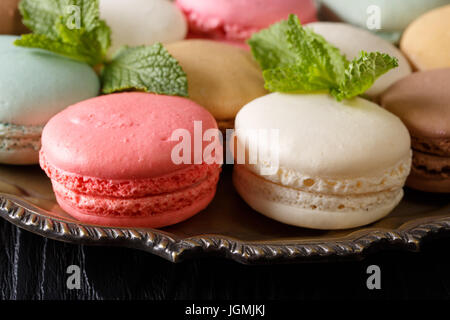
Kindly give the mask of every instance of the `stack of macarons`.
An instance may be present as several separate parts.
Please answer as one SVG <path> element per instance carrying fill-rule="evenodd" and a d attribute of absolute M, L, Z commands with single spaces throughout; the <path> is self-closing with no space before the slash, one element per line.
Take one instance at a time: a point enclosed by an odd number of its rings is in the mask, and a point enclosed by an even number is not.
<path fill-rule="evenodd" d="M 83 222 L 101 225 L 160 228 L 184 221 L 206 208 L 214 198 L 221 170 L 223 148 L 220 131 L 235 128 L 233 153 L 237 162 L 239 148 L 248 156 L 252 146 L 267 153 L 277 150 L 276 165 L 265 159 L 251 163 L 235 163 L 233 179 L 237 192 L 253 209 L 275 220 L 297 226 L 318 229 L 336 229 L 353 228 L 374 222 L 390 213 L 402 200 L 404 183 L 413 188 L 431 192 L 450 192 L 450 113 L 450 98 L 446 85 L 450 80 L 450 69 L 423 70 L 450 67 L 445 29 L 450 18 L 450 6 L 442 7 L 420 17 L 408 27 L 401 41 L 401 51 L 388 41 L 362 28 L 345 23 L 317 22 L 315 2 L 311 0 L 191 0 L 107 0 L 99 0 L 99 13 L 113 31 L 109 57 L 123 45 L 138 46 L 161 42 L 183 70 L 188 82 L 189 98 L 141 92 L 122 92 L 98 97 L 100 81 L 92 66 L 39 49 L 29 49 L 13 46 L 16 36 L 0 36 L 0 162 L 8 164 L 39 164 L 51 180 L 58 204 L 69 214 Z M 377 72 L 385 66 L 363 64 L 371 57 L 363 54 L 357 72 L 369 74 L 367 82 L 374 80 L 372 88 L 362 81 L 355 86 L 365 87 L 357 95 L 340 99 L 322 91 L 275 92 L 268 87 L 264 65 L 246 47 L 245 41 L 272 24 L 287 18 L 291 14 L 297 14 L 319 43 L 326 40 L 325 51 L 342 53 L 350 60 L 361 56 L 361 51 L 384 53 L 396 58 L 375 61 L 381 64 L 393 60 L 399 67 L 378 78 L 366 70 L 372 68 Z M 0 33 L 22 32 L 15 13 L 18 1 L 7 1 L 1 5 L 10 6 L 4 19 L 0 12 Z M 404 20 L 385 26 L 385 31 L 400 33 L 405 23 L 442 1 L 419 6 Z M 259 139 L 252 145 L 251 130 L 277 129 L 279 143 L 275 148 L 270 139 Z M 282 76 L 292 70 L 284 67 L 296 58 L 270 55 L 267 59 L 279 63 Z M 323 0 L 336 13 L 340 13 L 340 5 Z M 276 44 L 277 49 L 288 55 L 291 48 Z M 349 68 L 342 78 L 355 76 Z M 397 9 L 391 5 L 386 13 L 393 14 Z M 278 168 L 269 174 L 264 169 Z"/>

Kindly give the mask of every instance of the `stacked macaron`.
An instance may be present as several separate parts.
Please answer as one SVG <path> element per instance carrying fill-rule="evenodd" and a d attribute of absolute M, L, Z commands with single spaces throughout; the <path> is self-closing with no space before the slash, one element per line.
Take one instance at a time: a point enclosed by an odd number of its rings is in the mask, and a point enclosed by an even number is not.
<path fill-rule="evenodd" d="M 162 227 L 180 222 L 203 210 L 211 201 L 214 196 L 220 171 L 219 161 L 221 157 L 221 143 L 217 136 L 210 142 L 201 141 L 199 146 L 190 139 L 198 134 L 195 121 L 201 123 L 200 136 L 211 130 L 218 132 L 215 120 L 204 108 L 185 98 L 143 93 L 121 93 L 99 97 L 81 102 L 68 108 L 51 119 L 45 127 L 42 138 L 42 148 L 40 154 L 40 164 L 50 178 L 59 204 L 67 212 L 79 220 L 95 224 L 117 226 Z M 211 155 L 197 162 L 195 153 L 187 154 L 187 161 L 179 164 L 175 160 L 174 150 L 179 143 L 178 136 L 172 136 L 176 130 L 186 133 L 187 152 L 199 149 L 201 155 Z M 204 152 L 207 147 L 217 152 Z"/>
<path fill-rule="evenodd" d="M 450 193 L 450 92 L 449 88 L 450 78 L 450 68 L 445 68 L 419 72 L 399 81 L 389 88 L 382 97 L 381 103 L 388 110 L 400 117 L 408 128 L 412 137 L 413 159 L 412 171 L 407 181 L 409 187 L 423 191 Z"/>
<path fill-rule="evenodd" d="M 15 36 L 0 36 L 0 134 L 0 162 L 10 164 L 38 164 L 38 154 L 41 144 L 40 140 L 43 127 L 50 118 L 68 106 L 79 101 L 98 95 L 100 84 L 97 75 L 87 64 L 68 59 L 40 49 L 29 49 L 14 46 Z"/>
<path fill-rule="evenodd" d="M 176 0 L 176 3 L 186 15 L 189 25 L 190 37 L 204 37 L 243 45 L 245 40 L 249 39 L 252 34 L 270 25 L 288 17 L 289 13 L 298 15 L 303 23 L 316 21 L 316 8 L 313 0 L 264 0 L 260 1 L 246 0 Z"/>
<path fill-rule="evenodd" d="M 320 94 L 287 94 L 273 93 L 247 104 L 239 113 L 236 119 L 236 129 L 237 147 L 248 153 L 252 152 L 249 142 L 252 129 L 268 128 L 279 129 L 279 142 L 278 169 L 272 173 L 261 174 L 262 170 L 274 164 L 259 158 L 255 164 L 236 165 L 233 178 L 235 187 L 244 200 L 255 210 L 271 218 L 287 224 L 317 229 L 338 229 L 351 228 L 367 224 L 386 216 L 400 201 L 403 195 L 402 187 L 409 172 L 411 161 L 410 138 L 407 130 L 398 118 L 371 102 L 359 98 L 338 102 L 328 95 Z M 257 151 L 264 153 L 274 148 L 270 139 L 258 139 L 255 146 Z"/>
<path fill-rule="evenodd" d="M 266 86 L 273 93 L 257 99 L 244 106 L 237 115 L 235 126 L 236 130 L 233 150 L 236 162 L 233 175 L 234 184 L 241 197 L 255 210 L 278 221 L 297 226 L 319 229 L 340 229 L 357 227 L 371 223 L 389 214 L 402 199 L 404 185 L 411 168 L 411 143 L 408 131 L 399 118 L 374 103 L 357 97 L 367 91 L 377 78 L 398 65 L 399 60 L 386 54 L 377 52 L 364 52 L 350 62 L 331 44 L 311 29 L 323 31 L 325 37 L 338 42 L 342 30 L 344 43 L 348 45 L 353 41 L 356 45 L 368 35 L 367 47 L 381 45 L 393 50 L 392 46 L 359 29 L 339 24 L 313 24 L 312 29 L 302 27 L 294 15 L 286 20 L 254 35 L 250 41 L 253 54 L 262 67 Z M 355 56 L 355 50 L 347 52 Z"/>

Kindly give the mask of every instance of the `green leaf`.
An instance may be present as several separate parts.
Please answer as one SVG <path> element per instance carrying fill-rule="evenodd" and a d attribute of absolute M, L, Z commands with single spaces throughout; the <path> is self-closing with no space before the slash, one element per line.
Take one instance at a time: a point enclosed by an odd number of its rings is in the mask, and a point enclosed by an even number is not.
<path fill-rule="evenodd" d="M 30 47 L 45 49 L 80 61 L 86 62 L 93 66 L 102 62 L 111 43 L 110 36 L 110 30 L 104 21 L 99 18 L 99 0 L 22 0 L 19 5 L 20 10 L 23 16 L 23 21 L 34 33 L 34 37 L 28 36 L 16 42 L 16 45 Z"/>
<path fill-rule="evenodd" d="M 348 67 L 345 72 L 345 79 L 340 85 L 339 89 L 331 92 L 332 95 L 339 101 L 353 97 L 364 93 L 370 88 L 377 78 L 389 71 L 389 70 L 398 66 L 398 59 L 390 56 L 389 55 L 376 52 L 372 53 L 368 53 L 363 51 L 358 58 L 355 58 Z"/>
<path fill-rule="evenodd" d="M 276 24 L 255 34 L 247 41 L 250 46 L 254 56 L 261 66 L 263 70 L 274 68 L 278 66 L 289 65 L 295 64 L 297 56 L 291 49 L 291 45 L 287 40 L 287 32 L 289 28 L 288 21 L 283 21 Z"/>
<path fill-rule="evenodd" d="M 135 90 L 140 90 L 153 93 L 169 95 L 188 96 L 187 79 L 186 74 L 178 63 L 160 43 L 150 46 L 143 46 L 132 48 L 124 47 L 118 52 L 110 63 L 106 64 L 102 72 L 103 93 L 107 94 L 120 91 Z"/>
<path fill-rule="evenodd" d="M 97 60 L 91 59 L 91 57 L 84 52 L 81 47 L 77 46 L 69 45 L 58 40 L 52 39 L 44 35 L 34 34 L 26 34 L 19 39 L 15 41 L 15 45 L 32 48 L 37 48 L 42 49 L 62 55 L 78 61 L 87 63 L 91 65 L 97 64 Z"/>
<path fill-rule="evenodd" d="M 315 33 L 310 29 L 302 27 L 298 18 L 294 15 L 290 15 L 289 19 L 276 24 L 253 35 L 248 42 L 255 58 L 263 70 L 266 88 L 271 91 L 288 92 L 329 92 L 338 99 L 350 98 L 363 93 L 370 88 L 377 78 L 397 65 L 391 57 L 385 54 L 377 53 L 371 53 L 354 60 L 350 63 L 340 51 L 329 43 L 321 36 Z"/>
<path fill-rule="evenodd" d="M 67 1 L 43 0 L 22 0 L 19 4 L 19 9 L 21 13 L 23 23 L 31 30 L 35 33 L 48 36 L 48 37 L 53 39 L 57 37 L 57 33 L 55 29 L 56 22 L 63 13 Z"/>
<path fill-rule="evenodd" d="M 317 81 L 332 87 L 336 86 L 339 81 L 340 73 L 342 74 L 348 64 L 348 62 L 338 49 L 326 42 L 324 38 L 319 35 L 315 34 L 312 30 L 303 28 L 300 23 L 299 19 L 294 15 L 290 15 L 288 22 L 289 27 L 287 31 L 287 40 L 296 56 L 296 64 L 301 66 L 303 71 L 308 73 L 308 77 L 312 79 L 315 77 L 320 79 Z"/>

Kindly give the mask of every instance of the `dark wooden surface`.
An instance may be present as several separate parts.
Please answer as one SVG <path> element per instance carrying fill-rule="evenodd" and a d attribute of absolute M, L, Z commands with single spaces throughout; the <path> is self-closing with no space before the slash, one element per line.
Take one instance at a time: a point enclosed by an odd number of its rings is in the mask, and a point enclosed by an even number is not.
<path fill-rule="evenodd" d="M 299 264 L 268 266 L 246 266 L 218 258 L 205 258 L 174 264 L 147 253 L 125 248 L 80 246 L 48 240 L 17 228 L 0 218 L 0 299 L 205 299 L 317 299 L 324 298 L 351 299 L 372 298 L 377 299 L 450 298 L 450 238 L 445 235 L 439 239 L 426 239 L 422 253 L 408 253 L 394 252 L 374 253 L 363 261 L 314 264 Z M 381 267 L 382 290 L 370 292 L 366 287 L 366 267 L 375 263 Z M 67 267 L 74 264 L 81 267 L 81 290 L 70 290 L 66 288 Z"/>

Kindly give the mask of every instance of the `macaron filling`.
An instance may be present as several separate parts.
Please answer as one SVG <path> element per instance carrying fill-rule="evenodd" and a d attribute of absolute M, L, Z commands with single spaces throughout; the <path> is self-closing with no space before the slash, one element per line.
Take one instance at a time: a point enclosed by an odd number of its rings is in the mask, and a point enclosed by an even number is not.
<path fill-rule="evenodd" d="M 52 180 L 53 189 L 57 197 L 58 202 L 63 204 L 63 207 L 67 207 L 76 208 L 76 211 L 87 215 L 116 218 L 125 217 L 148 217 L 193 206 L 196 202 L 202 202 L 202 200 L 211 198 L 215 193 L 216 187 L 219 177 L 220 169 L 216 168 L 215 172 L 207 176 L 202 180 L 193 185 L 167 193 L 138 197 L 133 197 L 121 198 L 84 194 L 75 192 L 69 189 L 64 185 Z M 152 186 L 153 182 L 148 184 Z"/>
<path fill-rule="evenodd" d="M 27 126 L 17 125 L 6 123 L 0 123 L 0 150 L 8 152 L 9 151 L 21 150 L 26 149 L 32 150 L 36 152 L 39 151 L 41 144 L 41 134 L 44 126 Z"/>
<path fill-rule="evenodd" d="M 234 177 L 235 185 L 241 194 L 253 194 L 257 196 L 276 203 L 281 203 L 303 209 L 332 212 L 343 212 L 362 211 L 369 212 L 383 206 L 387 203 L 391 203 L 394 206 L 399 203 L 403 195 L 403 191 L 401 187 L 387 189 L 377 192 L 357 194 L 337 194 L 317 193 L 300 189 L 289 187 L 269 181 L 250 172 L 241 166 L 237 166 L 234 172 Z"/>

